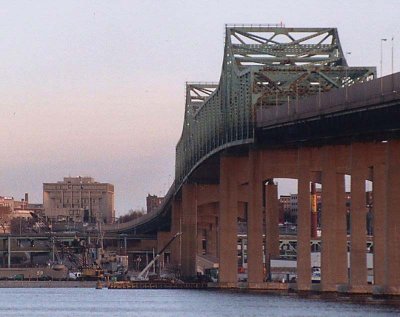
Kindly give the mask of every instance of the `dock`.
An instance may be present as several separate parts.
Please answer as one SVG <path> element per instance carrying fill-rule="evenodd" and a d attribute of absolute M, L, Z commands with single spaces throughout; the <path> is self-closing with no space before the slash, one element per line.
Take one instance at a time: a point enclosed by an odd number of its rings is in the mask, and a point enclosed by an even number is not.
<path fill-rule="evenodd" d="M 208 288 L 208 283 L 175 283 L 159 281 L 118 281 L 116 282 L 110 282 L 108 285 L 108 289 L 204 289 Z"/>

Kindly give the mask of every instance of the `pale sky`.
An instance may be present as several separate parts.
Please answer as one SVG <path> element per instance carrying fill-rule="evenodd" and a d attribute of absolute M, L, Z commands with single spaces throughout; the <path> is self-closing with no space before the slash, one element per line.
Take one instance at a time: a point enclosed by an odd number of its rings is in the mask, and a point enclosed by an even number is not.
<path fill-rule="evenodd" d="M 121 215 L 130 209 L 144 207 L 147 193 L 164 195 L 174 177 L 175 147 L 181 133 L 186 81 L 219 81 L 224 41 L 224 23 L 284 23 L 286 27 L 337 27 L 343 50 L 352 52 L 348 63 L 352 66 L 377 66 L 379 71 L 381 38 L 388 38 L 383 44 L 383 73 L 388 74 L 391 70 L 391 39 L 394 35 L 394 50 L 395 72 L 400 70 L 400 0 L 366 1 L 300 1 L 234 1 L 133 0 L 85 1 L 16 1 L 0 1 L 0 119 L 1 152 L 0 157 L 0 195 L 22 198 L 27 191 L 32 202 L 42 202 L 42 182 L 58 182 L 65 176 L 93 176 L 97 181 L 114 183 L 117 215 Z M 288 185 L 285 191 L 297 191 Z"/>

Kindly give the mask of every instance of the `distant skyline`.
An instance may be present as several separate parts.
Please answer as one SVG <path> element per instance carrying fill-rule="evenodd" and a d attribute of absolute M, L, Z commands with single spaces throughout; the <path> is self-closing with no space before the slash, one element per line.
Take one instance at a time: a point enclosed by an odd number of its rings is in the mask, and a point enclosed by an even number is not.
<path fill-rule="evenodd" d="M 380 76 L 381 43 L 383 58 L 383 75 L 391 73 L 391 45 L 394 44 L 394 71 L 400 70 L 400 26 L 397 15 L 400 10 L 400 2 L 396 0 L 376 1 L 230 1 L 185 1 L 181 0 L 159 1 L 98 1 L 43 1 L 4 1 L 0 6 L 0 46 L 2 54 L 0 65 L 2 76 L 0 80 L 0 135 L 2 147 L 0 158 L 0 195 L 22 198 L 25 192 L 29 193 L 31 202 L 42 202 L 42 183 L 60 181 L 66 176 L 92 176 L 96 181 L 114 183 L 117 215 L 145 207 L 146 194 L 164 195 L 174 178 L 175 146 L 180 136 L 183 119 L 186 81 L 218 81 L 222 64 L 224 41 L 224 24 L 282 23 L 287 27 L 337 27 L 344 52 L 352 52 L 347 55 L 349 66 L 376 66 Z M 295 182 L 282 182 L 281 193 L 296 192 Z"/>

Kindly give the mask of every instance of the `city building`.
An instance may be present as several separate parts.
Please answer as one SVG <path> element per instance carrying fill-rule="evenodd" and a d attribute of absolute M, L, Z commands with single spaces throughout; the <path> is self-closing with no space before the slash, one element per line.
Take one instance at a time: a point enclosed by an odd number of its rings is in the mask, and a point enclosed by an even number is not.
<path fill-rule="evenodd" d="M 290 195 L 281 195 L 279 199 L 279 221 L 280 223 L 284 223 L 285 221 L 289 221 L 290 215 L 291 206 L 290 202 Z"/>
<path fill-rule="evenodd" d="M 4 197 L 0 196 L 0 233 L 9 233 L 10 223 L 9 223 L 11 218 L 10 217 L 12 210 L 13 203 L 11 203 L 11 198 L 13 201 L 13 198 L 9 197 Z"/>
<path fill-rule="evenodd" d="M 164 199 L 164 197 L 159 197 L 156 195 L 152 195 L 148 194 L 147 198 L 146 196 L 147 213 L 150 213 L 156 210 L 162 203 Z"/>
<path fill-rule="evenodd" d="M 292 218 L 297 219 L 298 203 L 298 195 L 296 194 L 290 194 L 290 213 Z"/>
<path fill-rule="evenodd" d="M 64 180 L 56 183 L 43 183 L 43 197 L 44 213 L 47 218 L 53 221 L 63 221 L 80 223 L 85 222 L 94 222 L 101 221 L 107 223 L 112 223 L 115 218 L 114 201 L 114 185 L 107 183 L 102 183 L 96 182 L 92 177 L 64 177 Z"/>
<path fill-rule="evenodd" d="M 0 196 L 0 232 L 5 233 L 9 233 L 12 219 L 19 218 L 24 219 L 28 219 L 32 217 L 32 213 L 39 215 L 43 214 L 43 204 L 35 204 L 29 203 L 28 193 L 25 193 L 24 199 L 17 200 L 10 196 Z"/>
<path fill-rule="evenodd" d="M 26 209 L 27 209 L 29 202 L 28 197 L 28 193 L 25 193 L 25 197 L 23 199 L 19 200 L 14 199 L 14 197 L 8 196 L 0 196 L 0 207 L 4 207 L 7 208 L 12 212 L 17 209 L 19 210 Z"/>

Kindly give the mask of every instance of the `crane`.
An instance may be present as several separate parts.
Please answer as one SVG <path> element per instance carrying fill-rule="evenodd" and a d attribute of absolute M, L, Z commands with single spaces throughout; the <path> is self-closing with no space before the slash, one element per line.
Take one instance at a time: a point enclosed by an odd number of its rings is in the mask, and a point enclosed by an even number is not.
<path fill-rule="evenodd" d="M 176 238 L 182 234 L 182 232 L 177 232 L 168 242 L 156 255 L 153 259 L 153 260 L 149 262 L 147 266 L 141 271 L 137 277 L 138 280 L 143 280 L 147 278 L 149 270 L 164 252 L 167 248 Z"/>

